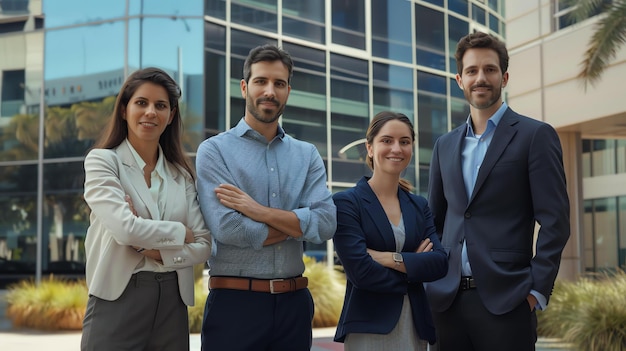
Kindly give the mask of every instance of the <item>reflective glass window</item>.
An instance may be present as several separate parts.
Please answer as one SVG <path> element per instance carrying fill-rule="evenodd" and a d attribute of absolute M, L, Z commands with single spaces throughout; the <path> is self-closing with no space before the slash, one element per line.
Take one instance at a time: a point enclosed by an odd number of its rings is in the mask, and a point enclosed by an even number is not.
<path fill-rule="evenodd" d="M 493 32 L 499 33 L 499 21 L 496 16 L 492 15 L 494 14 L 489 14 L 489 26 L 490 30 L 495 31 Z"/>
<path fill-rule="evenodd" d="M 195 151 L 196 147 L 204 137 L 203 129 L 203 54 L 204 22 L 202 18 L 167 18 L 148 18 L 131 20 L 129 24 L 129 68 L 131 72 L 138 68 L 143 68 L 152 66 L 160 68 L 167 72 L 180 85 L 182 92 L 181 103 L 181 109 L 184 126 L 184 143 L 187 151 Z"/>
<path fill-rule="evenodd" d="M 205 15 L 209 16 L 216 17 L 223 20 L 226 18 L 226 0 L 205 0 L 205 5 L 204 12 L 205 10 Z"/>
<path fill-rule="evenodd" d="M 367 61 L 341 55 L 331 54 L 331 110 L 332 128 L 331 133 L 333 165 L 333 181 L 350 182 L 355 183 L 364 175 L 370 172 L 364 161 L 366 156 L 364 141 L 365 135 L 370 119 L 369 113 L 368 72 Z"/>
<path fill-rule="evenodd" d="M 622 196 L 618 198 L 619 208 L 619 212 L 618 223 L 619 227 L 618 229 L 619 233 L 618 240 L 619 245 L 618 258 L 618 267 L 626 267 L 626 196 Z"/>
<path fill-rule="evenodd" d="M 460 125 L 465 123 L 469 115 L 469 105 L 466 100 L 463 91 L 459 87 L 455 79 L 450 79 L 450 88 L 451 110 L 451 124 L 450 129 L 453 129 Z"/>
<path fill-rule="evenodd" d="M 202 16 L 203 6 L 203 2 L 198 0 L 188 1 L 156 0 L 129 0 L 129 15 L 133 16 L 136 15 L 161 15 L 184 16 Z"/>
<path fill-rule="evenodd" d="M 22 274 L 34 274 L 36 265 L 37 233 L 37 165 L 6 165 L 0 167 L 0 274 L 4 280 L 8 278 Z"/>
<path fill-rule="evenodd" d="M 489 0 L 488 3 L 490 8 L 496 12 L 499 10 L 498 1 L 499 0 Z"/>
<path fill-rule="evenodd" d="M 374 109 L 373 114 L 386 110 L 404 114 L 415 124 L 414 115 L 413 76 L 411 68 L 377 63 L 373 63 L 373 97 Z M 419 155 L 414 155 L 412 161 L 402 176 L 412 184 L 415 184 L 416 179 L 415 168 L 415 163 Z"/>
<path fill-rule="evenodd" d="M 418 144 L 420 152 L 419 157 L 420 164 L 426 166 L 428 165 L 432 156 L 432 148 L 437 138 L 448 131 L 447 124 L 447 110 L 446 79 L 445 77 L 424 72 L 418 71 L 417 76 L 418 95 L 417 99 L 418 115 Z M 420 179 L 419 189 L 421 193 L 426 193 L 428 185 L 427 180 Z"/>
<path fill-rule="evenodd" d="M 291 84 L 291 90 L 286 108 L 282 120 L 282 125 L 287 133 L 299 139 L 307 141 L 315 145 L 323 158 L 327 158 L 327 134 L 326 107 L 325 52 L 311 48 L 284 42 L 283 47 L 291 56 L 294 63 L 294 70 Z"/>
<path fill-rule="evenodd" d="M 457 68 L 455 56 L 456 48 L 458 43 L 461 38 L 469 33 L 469 26 L 467 21 L 458 18 L 453 16 L 448 16 L 448 21 L 449 25 L 448 30 L 449 34 L 448 39 L 448 50 L 450 69 L 450 73 L 457 73 Z"/>
<path fill-rule="evenodd" d="M 90 22 L 104 21 L 116 18 L 122 18 L 125 14 L 126 0 L 89 1 L 81 0 L 44 0 L 42 3 L 42 8 L 45 15 L 45 27 L 50 28 L 80 24 Z"/>
<path fill-rule="evenodd" d="M 430 3 L 443 7 L 444 1 L 442 0 L 425 0 L 424 2 Z"/>
<path fill-rule="evenodd" d="M 622 139 L 618 139 L 617 141 L 616 139 L 616 173 L 626 173 L 626 140 Z"/>
<path fill-rule="evenodd" d="M 486 14 L 485 9 L 474 4 L 472 4 L 472 18 L 475 22 L 480 24 L 484 26 L 486 26 Z"/>
<path fill-rule="evenodd" d="M 338 44 L 360 49 L 365 49 L 365 7 L 364 0 L 332 0 L 332 42 Z"/>
<path fill-rule="evenodd" d="M 617 240 L 617 210 L 616 206 L 617 198 L 593 199 L 594 208 L 593 219 L 594 241 L 595 271 L 614 271 L 618 264 L 618 256 L 619 246 Z"/>
<path fill-rule="evenodd" d="M 305 1 L 299 0 L 282 0 L 283 7 L 282 28 L 284 34 L 299 38 L 306 39 L 318 43 L 325 43 L 325 0 L 309 0 Z"/>
<path fill-rule="evenodd" d="M 584 210 L 583 217 L 583 263 L 585 272 L 595 272 L 595 260 L 594 247 L 593 242 L 594 242 L 593 219 L 593 200 L 583 200 L 583 206 Z"/>
<path fill-rule="evenodd" d="M 44 252 L 42 263 L 44 272 L 69 274 L 84 274 L 85 255 L 84 246 L 85 235 L 89 224 L 89 217 L 90 211 L 83 198 L 84 170 L 82 162 L 61 163 L 53 163 L 44 165 L 44 192 L 42 233 Z"/>
<path fill-rule="evenodd" d="M 468 17 L 468 0 L 448 0 L 448 9 L 461 15 Z"/>
<path fill-rule="evenodd" d="M 416 58 L 417 64 L 438 69 L 445 70 L 445 39 L 444 16 L 443 12 L 431 9 L 420 5 L 416 5 L 415 17 L 416 17 L 415 29 L 416 45 Z"/>
<path fill-rule="evenodd" d="M 232 22 L 242 24 L 247 26 L 269 31 L 273 32 L 277 32 L 277 0 L 231 0 L 231 18 Z"/>
<path fill-rule="evenodd" d="M 226 103 L 226 89 L 228 78 L 226 68 L 226 29 L 222 26 L 207 22 L 205 25 L 205 66 L 204 70 L 205 78 L 205 137 L 209 137 L 225 130 Z"/>
<path fill-rule="evenodd" d="M 410 63 L 412 62 L 411 14 L 411 2 L 407 1 L 372 0 L 372 52 L 374 56 L 382 57 Z"/>
<path fill-rule="evenodd" d="M 124 22 L 120 21 L 46 32 L 45 59 L 45 81 L 44 98 L 46 103 L 44 131 L 45 135 L 44 157 L 48 158 L 83 156 L 102 130 L 112 110 L 113 102 L 110 97 L 115 96 L 123 84 L 124 78 Z"/>
<path fill-rule="evenodd" d="M 612 175 L 616 173 L 616 155 L 615 140 L 603 140 L 593 140 L 592 143 L 593 150 L 592 157 L 592 176 Z"/>

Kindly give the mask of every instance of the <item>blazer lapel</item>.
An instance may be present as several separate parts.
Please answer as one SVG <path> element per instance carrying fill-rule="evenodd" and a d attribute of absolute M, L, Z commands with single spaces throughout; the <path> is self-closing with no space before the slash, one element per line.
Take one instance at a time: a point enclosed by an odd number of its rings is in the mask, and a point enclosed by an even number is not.
<path fill-rule="evenodd" d="M 185 203 L 186 195 L 186 191 L 184 178 L 176 168 L 175 166 L 166 162 L 165 167 L 167 174 L 164 178 L 164 182 L 167 182 L 167 191 L 163 219 L 172 219 L 174 215 L 174 211 L 181 203 Z"/>
<path fill-rule="evenodd" d="M 376 226 L 377 231 L 384 242 L 385 248 L 395 250 L 395 238 L 391 226 L 382 206 L 378 200 L 375 194 L 370 187 L 365 178 L 364 178 L 356 185 L 360 188 L 360 193 L 362 197 L 365 211 L 369 214 Z"/>
<path fill-rule="evenodd" d="M 456 196 L 460 196 L 468 204 L 467 191 L 463 177 L 462 162 L 462 158 L 463 148 L 467 125 L 464 124 L 456 129 L 456 135 L 453 135 L 451 139 L 455 142 L 449 146 L 451 148 L 450 152 L 444 153 L 443 154 L 451 157 L 450 168 L 442 171 L 442 175 L 447 170 L 451 176 L 457 178 L 448 184 L 453 186 L 452 192 Z"/>
<path fill-rule="evenodd" d="M 137 164 L 131 151 L 126 142 L 122 142 L 117 148 L 116 150 L 125 168 L 124 170 L 131 180 L 131 184 L 148 210 L 151 218 L 159 219 L 155 215 L 159 213 L 157 203 L 153 200 L 144 178 L 143 172 Z"/>
<path fill-rule="evenodd" d="M 483 161 L 480 167 L 476 182 L 470 201 L 471 202 L 480 189 L 483 184 L 496 163 L 514 136 L 518 131 L 513 127 L 518 121 L 510 107 L 505 112 L 500 122 L 494 132 L 493 138 L 488 148 Z"/>

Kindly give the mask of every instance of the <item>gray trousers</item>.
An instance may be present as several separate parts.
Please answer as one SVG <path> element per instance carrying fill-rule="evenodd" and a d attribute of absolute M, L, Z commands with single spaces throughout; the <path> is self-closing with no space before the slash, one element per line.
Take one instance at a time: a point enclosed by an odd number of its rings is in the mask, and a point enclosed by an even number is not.
<path fill-rule="evenodd" d="M 81 343 L 81 351 L 158 350 L 189 350 L 189 332 L 187 307 L 182 301 L 180 297 L 176 272 L 161 273 L 149 272 L 140 272 L 133 275 L 121 296 L 116 301 L 109 301 L 90 295 L 88 300 L 86 312 L 83 322 L 83 329 Z"/>

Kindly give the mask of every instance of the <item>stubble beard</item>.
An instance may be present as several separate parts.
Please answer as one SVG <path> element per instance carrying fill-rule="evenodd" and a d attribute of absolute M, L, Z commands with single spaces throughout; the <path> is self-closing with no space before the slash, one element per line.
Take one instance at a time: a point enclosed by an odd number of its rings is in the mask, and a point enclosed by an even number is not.
<path fill-rule="evenodd" d="M 477 109 L 487 109 L 491 107 L 499 101 L 501 96 L 502 87 L 501 85 L 497 87 L 491 86 L 489 87 L 493 95 L 492 98 L 483 103 L 478 103 L 472 96 L 472 92 L 474 87 L 472 87 L 468 90 L 464 90 L 464 94 L 466 99 L 470 104 L 472 106 Z"/>
<path fill-rule="evenodd" d="M 258 121 L 264 123 L 270 124 L 278 120 L 278 118 L 282 115 L 285 106 L 278 103 L 278 109 L 275 115 L 270 115 L 269 112 L 262 108 L 258 107 L 258 105 L 262 100 L 260 99 L 255 102 L 253 99 L 248 97 L 246 100 L 246 108 L 249 113 Z"/>

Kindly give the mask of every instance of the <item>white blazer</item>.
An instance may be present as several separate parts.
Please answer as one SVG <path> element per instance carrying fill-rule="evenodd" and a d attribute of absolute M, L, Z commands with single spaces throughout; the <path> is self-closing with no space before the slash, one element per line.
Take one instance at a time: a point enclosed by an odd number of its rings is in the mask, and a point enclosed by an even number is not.
<path fill-rule="evenodd" d="M 89 293 L 103 299 L 113 301 L 120 297 L 138 264 L 145 256 L 135 251 L 131 246 L 160 250 L 164 266 L 177 272 L 180 295 L 184 303 L 190 306 L 194 305 L 194 288 L 193 265 L 208 261 L 211 251 L 211 238 L 200 211 L 194 182 L 188 174 L 169 162 L 165 162 L 167 187 L 166 202 L 162 220 L 152 218 L 152 214 L 158 213 L 158 206 L 151 195 L 144 179 L 143 172 L 137 164 L 127 144 L 124 142 L 114 149 L 93 149 L 87 156 L 84 163 L 85 171 L 85 184 L 84 197 L 91 210 L 90 223 L 85 240 L 86 256 L 86 279 Z M 196 243 L 184 244 L 185 225 L 194 232 Z M 125 200 L 125 194 L 130 196 L 138 216 L 133 215 L 129 205 Z"/>

